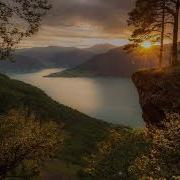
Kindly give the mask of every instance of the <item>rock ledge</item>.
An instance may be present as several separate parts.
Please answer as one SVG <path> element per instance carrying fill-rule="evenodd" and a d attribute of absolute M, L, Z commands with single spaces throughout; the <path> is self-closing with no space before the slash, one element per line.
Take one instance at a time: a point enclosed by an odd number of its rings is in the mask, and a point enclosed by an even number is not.
<path fill-rule="evenodd" d="M 175 67 L 177 68 L 166 68 L 161 70 L 153 69 L 140 71 L 135 73 L 132 77 L 132 79 L 134 83 L 138 90 L 140 101 L 141 106 L 143 111 L 143 118 L 147 126 L 151 125 L 156 126 L 160 126 L 165 117 L 166 112 L 167 113 L 180 113 L 180 67 Z"/>

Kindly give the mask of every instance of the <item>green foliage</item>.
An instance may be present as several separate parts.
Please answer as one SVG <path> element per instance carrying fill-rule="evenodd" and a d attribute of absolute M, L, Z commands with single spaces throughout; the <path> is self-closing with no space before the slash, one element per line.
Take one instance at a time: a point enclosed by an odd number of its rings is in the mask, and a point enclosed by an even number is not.
<path fill-rule="evenodd" d="M 144 142 L 138 134 L 129 129 L 122 127 L 120 127 L 115 130 L 121 135 L 122 139 L 117 139 L 119 143 L 116 143 L 116 139 L 112 139 L 111 125 L 107 123 L 89 117 L 77 111 L 60 104 L 54 101 L 44 93 L 44 92 L 37 88 L 19 81 L 11 79 L 4 75 L 0 75 L 0 103 L 0 113 L 5 114 L 12 109 L 22 108 L 26 110 L 29 114 L 33 113 L 39 119 L 44 122 L 51 120 L 63 125 L 63 129 L 65 133 L 64 143 L 62 148 L 56 156 L 57 161 L 67 165 L 68 168 L 76 167 L 76 173 L 78 170 L 82 173 L 83 168 L 88 166 L 89 163 L 85 157 L 89 157 L 94 153 L 98 152 L 99 147 L 103 141 L 112 141 L 112 146 L 116 148 L 112 151 L 109 157 L 105 158 L 104 164 L 101 162 L 103 167 L 105 166 L 109 177 L 117 173 L 117 166 L 121 169 L 124 174 L 122 175 L 127 175 L 127 168 L 131 162 L 135 158 L 133 157 L 138 155 L 144 147 Z M 20 174 L 23 174 L 22 167 L 19 167 Z M 57 172 L 61 171 L 61 165 L 55 169 L 59 169 Z M 113 165 L 113 171 L 107 169 Z M 86 173 L 84 178 L 88 178 Z M 37 170 L 35 167 L 34 169 L 35 173 Z M 69 173 L 73 170 L 69 169 Z M 48 162 L 46 167 L 49 167 Z M 106 166 L 106 159 L 108 165 Z M 116 144 L 118 144 L 117 148 Z M 123 162 L 122 164 L 119 162 Z M 74 169 L 73 172 L 74 175 Z"/>
<path fill-rule="evenodd" d="M 42 18 L 51 7 L 48 1 L 49 0 L 33 0 L 29 1 L 25 0 L 11 0 L 9 1 L 5 0 L 1 0 L 0 3 L 0 60 L 3 59 L 9 58 L 9 57 L 17 44 L 25 37 L 31 36 L 32 35 L 38 31 Z"/>
<path fill-rule="evenodd" d="M 178 160 L 179 154 L 179 121 L 177 117 L 169 116 L 169 123 L 165 124 L 167 128 L 161 130 L 151 131 L 151 136 L 153 139 L 146 135 L 143 131 L 133 130 L 129 128 L 121 127 L 113 127 L 109 124 L 89 117 L 77 111 L 60 104 L 48 97 L 44 92 L 37 88 L 19 81 L 13 80 L 4 75 L 0 75 L 0 113 L 3 115 L 7 114 L 11 109 L 24 109 L 29 116 L 31 113 L 42 122 L 48 123 L 50 120 L 54 121 L 63 126 L 63 130 L 65 133 L 64 145 L 62 149 L 58 149 L 58 154 L 56 155 L 56 159 L 58 166 L 54 166 L 53 162 L 46 163 L 48 168 L 58 172 L 65 171 L 65 173 L 69 172 L 73 177 L 79 171 L 78 175 L 83 179 L 113 180 L 126 179 L 138 179 L 142 177 L 167 177 L 176 176 L 179 172 Z M 34 174 L 39 174 L 38 161 L 31 159 L 31 161 L 23 161 L 20 166 L 18 166 L 15 172 L 11 172 L 8 176 L 15 175 L 27 176 L 31 177 Z M 1 128 L 0 133 L 6 135 Z M 153 161 L 151 160 L 153 155 Z"/>
<path fill-rule="evenodd" d="M 19 81 L 11 79 L 4 75 L 0 75 L 0 114 L 6 114 L 9 110 L 22 108 L 26 110 L 29 114 L 33 113 L 36 117 L 42 121 L 47 121 L 51 120 L 56 122 L 61 125 L 63 123 L 63 128 L 65 132 L 65 137 L 63 149 L 58 151 L 60 151 L 57 157 L 60 160 L 62 160 L 70 164 L 71 163 L 78 166 L 83 167 L 85 162 L 83 158 L 85 155 L 90 154 L 96 149 L 96 144 L 104 138 L 105 138 L 107 134 L 107 130 L 110 126 L 109 124 L 102 121 L 91 118 L 77 111 L 60 104 L 48 97 L 44 92 L 37 88 Z"/>
<path fill-rule="evenodd" d="M 150 129 L 146 132 L 152 137 L 152 146 L 150 149 L 148 154 L 145 154 L 137 158 L 134 163 L 129 169 L 132 174 L 137 176 L 139 178 L 145 178 L 149 177 L 155 179 L 172 179 L 176 177 L 178 178 L 180 174 L 180 122 L 179 124 L 180 119 L 180 115 L 178 114 L 168 114 L 166 119 L 165 120 L 163 129 Z"/>
<path fill-rule="evenodd" d="M 133 26 L 134 28 L 133 32 L 130 39 L 132 42 L 133 40 L 136 45 L 136 43 L 138 44 L 144 41 L 149 40 L 157 42 L 160 39 L 161 31 L 164 26 L 163 22 L 162 21 L 162 7 L 164 0 L 137 0 L 135 8 L 129 13 L 128 25 Z"/>
<path fill-rule="evenodd" d="M 52 122 L 44 122 L 42 123 L 33 116 L 28 116 L 26 112 L 22 111 L 11 111 L 6 115 L 0 116 L 0 173 L 0 177 L 8 176 L 6 175 L 17 168 L 21 169 L 25 173 L 27 173 L 27 170 L 30 169 L 28 176 L 32 169 L 33 175 L 37 170 L 37 165 L 39 161 L 43 161 L 53 157 L 55 153 L 59 148 L 62 142 L 62 138 L 60 132 L 60 127 L 56 123 Z"/>
<path fill-rule="evenodd" d="M 130 129 L 124 128 L 120 127 L 122 128 L 118 128 L 110 130 L 109 135 L 107 138 L 98 144 L 98 151 L 90 156 L 91 157 L 87 157 L 88 166 L 83 170 L 85 171 L 81 174 L 87 176 L 91 177 L 88 179 L 108 180 L 131 179 L 135 179 L 130 174 L 128 171 L 129 166 L 133 163 L 136 158 L 137 157 L 148 150 L 149 144 L 143 136 L 144 134 L 140 130 L 134 131 Z"/>

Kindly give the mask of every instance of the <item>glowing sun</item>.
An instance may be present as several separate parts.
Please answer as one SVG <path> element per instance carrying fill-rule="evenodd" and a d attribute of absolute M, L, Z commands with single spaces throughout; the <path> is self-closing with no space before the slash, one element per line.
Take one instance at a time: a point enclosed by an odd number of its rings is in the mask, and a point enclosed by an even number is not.
<path fill-rule="evenodd" d="M 148 49 L 152 47 L 152 42 L 148 41 L 144 41 L 141 45 L 142 47 Z"/>

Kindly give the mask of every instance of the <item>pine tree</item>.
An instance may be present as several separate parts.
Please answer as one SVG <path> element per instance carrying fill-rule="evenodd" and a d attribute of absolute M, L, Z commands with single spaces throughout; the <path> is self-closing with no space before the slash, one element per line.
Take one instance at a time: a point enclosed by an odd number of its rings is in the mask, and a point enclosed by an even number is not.
<path fill-rule="evenodd" d="M 169 32 L 167 35 L 166 32 L 166 25 L 168 25 L 172 26 L 173 30 L 172 37 L 173 40 L 172 45 L 172 58 L 171 65 L 177 65 L 178 61 L 178 36 L 179 16 L 180 4 L 180 0 L 137 0 L 135 9 L 131 12 L 129 13 L 129 17 L 128 24 L 135 27 L 135 30 L 134 30 L 130 39 L 132 41 L 136 44 L 141 42 L 145 40 L 151 40 L 155 37 L 158 38 L 153 40 L 159 40 L 157 39 L 159 39 L 161 43 L 160 52 L 160 57 L 159 61 L 161 67 L 163 56 L 163 52 L 164 40 L 165 36 L 169 37 Z"/>
<path fill-rule="evenodd" d="M 168 5 L 166 8 L 169 14 L 171 14 L 173 19 L 173 24 L 172 22 L 173 28 L 173 38 L 172 55 L 172 64 L 173 66 L 177 65 L 178 61 L 178 40 L 179 24 L 179 16 L 180 4 L 180 0 L 169 0 Z"/>
<path fill-rule="evenodd" d="M 156 41 L 154 42 L 160 41 L 161 45 L 160 47 L 159 64 L 160 68 L 162 66 L 163 52 L 164 45 L 165 29 L 166 24 L 169 23 L 168 20 L 166 8 L 166 0 L 137 0 L 136 3 L 135 9 L 132 10 L 129 14 L 128 25 L 135 27 L 135 29 L 132 34 L 130 40 L 134 42 L 137 46 L 144 41 Z"/>

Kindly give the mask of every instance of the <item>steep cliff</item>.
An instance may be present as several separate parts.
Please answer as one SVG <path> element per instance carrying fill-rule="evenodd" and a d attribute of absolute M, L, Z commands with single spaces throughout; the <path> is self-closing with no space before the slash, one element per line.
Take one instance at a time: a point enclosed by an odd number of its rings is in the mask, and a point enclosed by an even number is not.
<path fill-rule="evenodd" d="M 154 69 L 137 72 L 132 76 L 133 81 L 135 84 L 138 90 L 139 94 L 140 102 L 143 112 L 143 118 L 147 125 L 147 126 L 151 125 L 156 126 L 161 126 L 164 119 L 166 113 L 175 112 L 175 113 L 180 112 L 180 67 L 175 67 L 177 68 L 167 68 L 160 70 L 156 70 Z"/>

